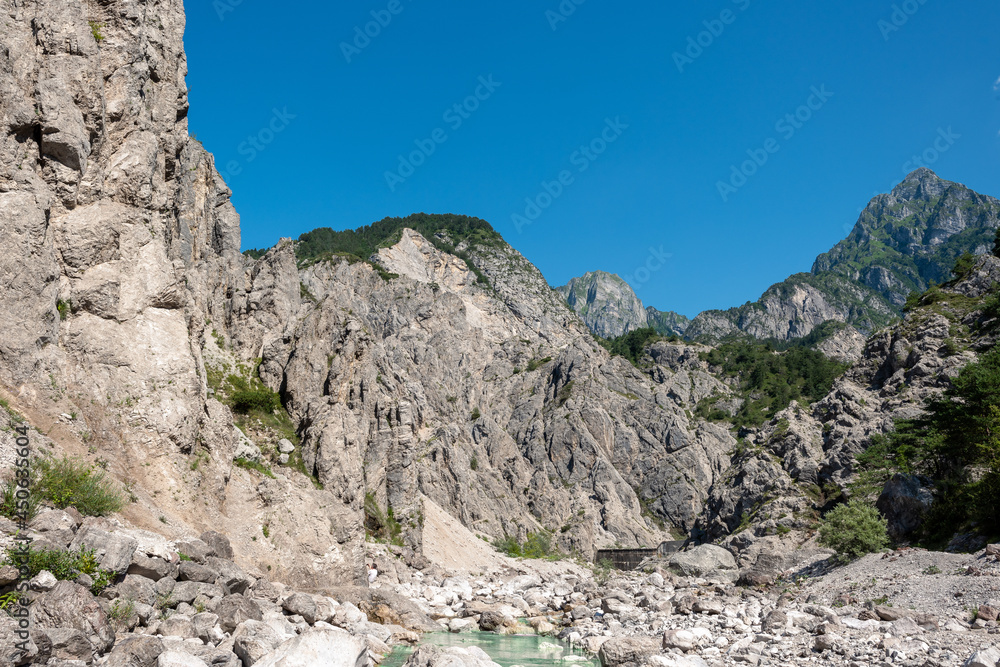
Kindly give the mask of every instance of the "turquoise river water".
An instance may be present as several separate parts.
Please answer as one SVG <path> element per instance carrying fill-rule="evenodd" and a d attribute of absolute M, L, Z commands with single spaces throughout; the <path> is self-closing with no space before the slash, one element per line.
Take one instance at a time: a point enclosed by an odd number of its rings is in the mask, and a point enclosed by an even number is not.
<path fill-rule="evenodd" d="M 564 667 L 594 667 L 600 665 L 599 661 L 589 657 L 579 650 L 571 649 L 568 644 L 553 638 L 534 635 L 499 635 L 492 633 L 472 632 L 470 633 L 432 633 L 423 635 L 421 643 L 443 646 L 458 646 L 462 647 L 477 646 L 483 650 L 497 663 L 504 667 L 550 667 L 558 665 Z M 398 647 L 381 663 L 381 667 L 400 667 L 414 650 L 410 648 Z"/>

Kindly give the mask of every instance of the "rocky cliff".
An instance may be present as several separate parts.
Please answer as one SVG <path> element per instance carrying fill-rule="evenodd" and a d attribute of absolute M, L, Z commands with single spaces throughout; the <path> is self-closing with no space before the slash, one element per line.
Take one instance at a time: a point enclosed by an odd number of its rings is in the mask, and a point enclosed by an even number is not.
<path fill-rule="evenodd" d="M 683 336 L 690 324 L 690 319 L 683 315 L 672 311 L 660 311 L 650 305 L 646 307 L 648 325 L 656 330 L 659 334 L 669 336 L 674 335 Z"/>
<path fill-rule="evenodd" d="M 6 400 L 34 426 L 32 445 L 104 462 L 115 477 L 129 481 L 138 500 L 125 513 L 134 524 L 164 531 L 225 527 L 244 555 L 306 579 L 318 572 L 351 578 L 364 537 L 339 506 L 322 500 L 312 485 L 287 478 L 259 482 L 232 465 L 238 439 L 230 410 L 208 394 L 204 351 L 213 343 L 210 332 L 236 342 L 238 355 L 257 358 L 264 344 L 283 335 L 283 324 L 298 306 L 299 283 L 294 274 L 264 274 L 241 257 L 239 219 L 209 154 L 188 135 L 183 5 L 180 0 L 158 3 L 67 0 L 6 3 L 0 33 L 0 224 L 0 314 L 8 326 L 0 346 L 0 378 Z M 253 543 L 271 514 L 286 521 L 293 506 L 299 514 L 283 537 L 266 546 Z M 9 431 L 3 435 L 5 448 L 14 445 Z M 266 301 L 281 292 L 290 298 Z"/>

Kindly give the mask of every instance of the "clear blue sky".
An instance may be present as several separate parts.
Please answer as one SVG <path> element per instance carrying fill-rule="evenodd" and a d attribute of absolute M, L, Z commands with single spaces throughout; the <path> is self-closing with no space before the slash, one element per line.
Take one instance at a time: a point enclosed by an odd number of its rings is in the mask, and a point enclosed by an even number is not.
<path fill-rule="evenodd" d="M 242 218 L 243 248 L 267 246 L 317 227 L 352 228 L 383 218 L 416 212 L 469 214 L 486 219 L 556 285 L 595 268 L 632 277 L 643 303 L 692 316 L 703 309 L 740 305 L 791 273 L 809 270 L 813 259 L 846 235 L 869 198 L 903 179 L 913 155 L 927 153 L 937 174 L 993 196 L 1000 195 L 1000 7 L 994 0 L 900 2 L 868 0 L 816 3 L 722 0 L 700 3 L 565 1 L 563 17 L 558 0 L 456 3 L 404 0 L 274 3 L 251 0 L 189 0 L 186 36 L 191 94 L 190 129 L 217 158 Z M 539 194 L 545 207 L 530 225 L 513 222 Z M 746 165 L 746 183 L 731 174 L 754 154 L 764 165 Z M 720 194 L 719 181 L 740 186 Z M 559 195 L 548 201 L 543 182 Z M 374 38 L 355 38 L 367 28 Z"/>

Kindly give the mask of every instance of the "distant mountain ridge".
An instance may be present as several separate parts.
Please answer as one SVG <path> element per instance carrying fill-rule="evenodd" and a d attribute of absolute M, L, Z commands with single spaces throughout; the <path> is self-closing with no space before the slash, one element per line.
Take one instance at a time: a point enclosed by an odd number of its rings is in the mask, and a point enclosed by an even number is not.
<path fill-rule="evenodd" d="M 899 318 L 909 293 L 925 291 L 931 284 L 947 282 L 957 259 L 967 252 L 978 256 L 991 250 L 996 229 L 1000 226 L 1000 200 L 978 193 L 961 184 L 943 180 L 929 169 L 921 168 L 911 173 L 892 192 L 874 197 L 861 214 L 851 233 L 831 250 L 818 256 L 810 272 L 795 274 L 771 287 L 756 301 L 726 310 L 706 310 L 690 321 L 684 316 L 648 307 L 644 324 L 641 317 L 622 317 L 621 308 L 599 299 L 581 304 L 579 297 L 571 304 L 597 336 L 620 335 L 641 326 L 651 326 L 665 334 L 676 333 L 692 340 L 714 341 L 742 337 L 785 341 L 805 336 L 827 320 L 847 323 L 867 335 Z M 619 277 L 596 271 L 573 281 L 569 285 L 587 284 L 596 292 L 607 289 L 613 277 L 619 302 L 639 301 Z"/>

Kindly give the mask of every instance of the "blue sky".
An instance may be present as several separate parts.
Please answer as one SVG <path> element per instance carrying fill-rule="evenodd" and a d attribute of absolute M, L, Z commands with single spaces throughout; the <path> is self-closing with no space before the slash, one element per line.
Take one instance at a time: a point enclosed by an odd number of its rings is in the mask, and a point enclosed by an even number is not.
<path fill-rule="evenodd" d="M 628 276 L 645 304 L 694 316 L 700 310 L 741 305 L 792 273 L 809 269 L 814 258 L 844 237 L 869 199 L 901 180 L 921 155 L 940 176 L 1000 196 L 1000 6 L 994 0 L 806 3 L 721 0 L 695 4 L 637 1 L 624 5 L 598 0 L 509 0 L 503 3 L 436 3 L 426 0 L 305 1 L 286 6 L 252 0 L 188 0 L 186 36 L 191 131 L 216 157 L 242 218 L 243 248 L 267 246 L 317 227 L 352 228 L 383 218 L 421 212 L 470 214 L 487 220 L 556 286 L 595 268 Z"/>

